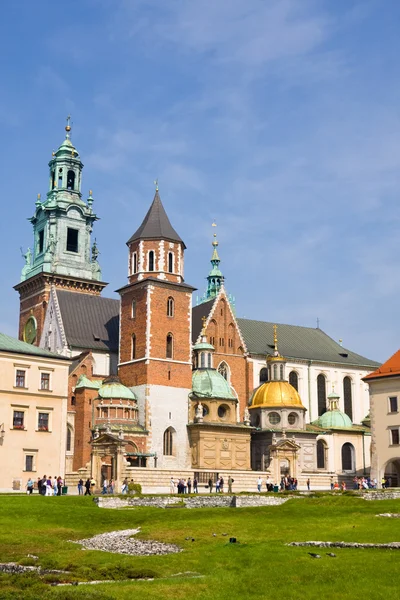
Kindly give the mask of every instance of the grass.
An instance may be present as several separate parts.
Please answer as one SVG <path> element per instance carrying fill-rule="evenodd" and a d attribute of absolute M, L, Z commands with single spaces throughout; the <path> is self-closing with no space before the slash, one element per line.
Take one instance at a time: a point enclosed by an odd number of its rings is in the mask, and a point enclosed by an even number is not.
<path fill-rule="evenodd" d="M 335 549 L 338 558 L 328 558 L 324 549 L 317 550 L 323 557 L 320 561 L 309 558 L 309 549 L 289 547 L 285 544 L 292 541 L 315 540 L 377 542 L 400 541 L 400 519 L 375 518 L 376 513 L 400 512 L 400 500 L 367 501 L 354 496 L 317 495 L 294 500 L 277 507 L 200 509 L 171 511 L 153 508 L 140 508 L 125 510 L 99 509 L 89 497 L 46 498 L 35 496 L 0 497 L 0 562 L 32 563 L 27 554 L 37 555 L 42 568 L 68 570 L 71 574 L 63 578 L 69 581 L 107 579 L 124 580 L 114 584 L 56 588 L 47 584 L 60 576 L 14 575 L 0 574 L 0 599 L 100 599 L 189 599 L 232 600 L 244 598 L 297 600 L 301 598 L 313 600 L 340 598 L 346 600 L 362 593 L 373 599 L 394 598 L 400 582 L 399 570 L 400 550 Z M 68 541 L 91 536 L 104 531 L 141 527 L 140 537 L 175 543 L 184 548 L 182 553 L 163 556 L 134 557 L 84 550 Z M 198 578 L 177 574 L 189 571 L 203 576 Z M 134 581 L 142 577 L 154 577 L 154 581 Z M 238 544 L 228 544 L 231 536 L 238 538 Z"/>

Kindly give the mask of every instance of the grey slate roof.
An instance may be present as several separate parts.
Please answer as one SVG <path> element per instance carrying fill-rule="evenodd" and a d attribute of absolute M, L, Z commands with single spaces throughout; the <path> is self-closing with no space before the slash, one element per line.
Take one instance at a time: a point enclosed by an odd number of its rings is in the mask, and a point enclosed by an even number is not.
<path fill-rule="evenodd" d="M 128 244 L 133 241 L 141 239 L 162 239 L 177 242 L 182 242 L 185 248 L 183 241 L 174 229 L 171 224 L 161 201 L 158 191 L 156 191 L 153 201 L 141 225 L 128 241 Z"/>
<path fill-rule="evenodd" d="M 43 357 L 47 358 L 65 360 L 70 360 L 65 357 L 58 354 L 52 353 L 46 350 L 32 345 L 2 333 L 0 333 L 0 351 Z"/>
<path fill-rule="evenodd" d="M 198 337 L 202 329 L 203 325 L 202 320 L 203 316 L 208 317 L 209 314 L 215 301 L 215 297 L 205 302 L 193 307 L 192 310 L 192 343 L 195 344 Z"/>
<path fill-rule="evenodd" d="M 285 357 L 291 359 L 301 359 L 351 365 L 372 368 L 379 366 L 378 362 L 368 359 L 343 347 L 320 329 L 284 324 L 278 324 L 278 344 L 279 352 Z M 237 320 L 250 354 L 263 355 L 272 353 L 274 347 L 273 342 L 273 323 L 247 319 L 239 318 Z"/>
<path fill-rule="evenodd" d="M 73 348 L 106 350 L 112 352 L 118 352 L 119 324 L 119 314 L 120 300 L 80 293 L 58 290 L 57 296 L 67 342 Z"/>

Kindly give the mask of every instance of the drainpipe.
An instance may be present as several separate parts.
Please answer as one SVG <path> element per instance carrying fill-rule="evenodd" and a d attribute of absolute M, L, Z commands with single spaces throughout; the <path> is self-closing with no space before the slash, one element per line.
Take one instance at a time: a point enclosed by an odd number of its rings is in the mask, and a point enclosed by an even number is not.
<path fill-rule="evenodd" d="M 309 421 L 311 424 L 312 420 L 312 412 L 311 393 L 311 374 L 310 369 L 313 362 L 311 359 L 308 364 L 308 394 L 309 414 Z"/>

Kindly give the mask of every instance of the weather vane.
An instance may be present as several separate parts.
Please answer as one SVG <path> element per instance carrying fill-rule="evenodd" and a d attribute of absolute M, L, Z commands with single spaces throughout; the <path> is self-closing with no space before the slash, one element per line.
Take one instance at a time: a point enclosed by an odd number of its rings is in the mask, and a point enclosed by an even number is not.
<path fill-rule="evenodd" d="M 157 177 L 154 181 L 155 189 L 157 191 L 159 190 L 158 183 L 158 179 Z"/>

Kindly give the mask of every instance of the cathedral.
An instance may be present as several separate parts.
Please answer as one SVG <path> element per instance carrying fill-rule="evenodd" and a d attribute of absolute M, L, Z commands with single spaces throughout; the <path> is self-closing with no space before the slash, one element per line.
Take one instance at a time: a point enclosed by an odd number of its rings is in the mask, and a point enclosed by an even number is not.
<path fill-rule="evenodd" d="M 15 286 L 20 298 L 19 339 L 70 359 L 66 441 L 66 477 L 72 482 L 86 475 L 98 479 L 132 475 L 139 482 L 153 476 L 166 483 L 171 475 L 186 473 L 206 482 L 211 475 L 235 473 L 235 481 L 253 481 L 257 470 L 277 482 L 285 475 L 296 477 L 301 485 L 311 478 L 315 487 L 326 487 L 332 479 L 344 479 L 369 472 L 370 460 L 369 396 L 363 378 L 380 365 L 347 349 L 318 328 L 311 328 L 236 317 L 235 300 L 225 289 L 216 233 L 212 242 L 211 265 L 204 294 L 192 306 L 193 288 L 184 278 L 185 243 L 172 226 L 157 188 L 149 209 L 128 240 L 128 283 L 118 288 L 119 299 L 105 297 L 97 244 L 91 235 L 97 219 L 92 191 L 85 200 L 82 194 L 82 160 L 71 139 L 71 128 L 68 120 L 65 139 L 49 161 L 49 185 L 45 199 L 38 195 L 31 221 L 33 228 L 33 247 L 25 252 L 20 282 Z"/>

